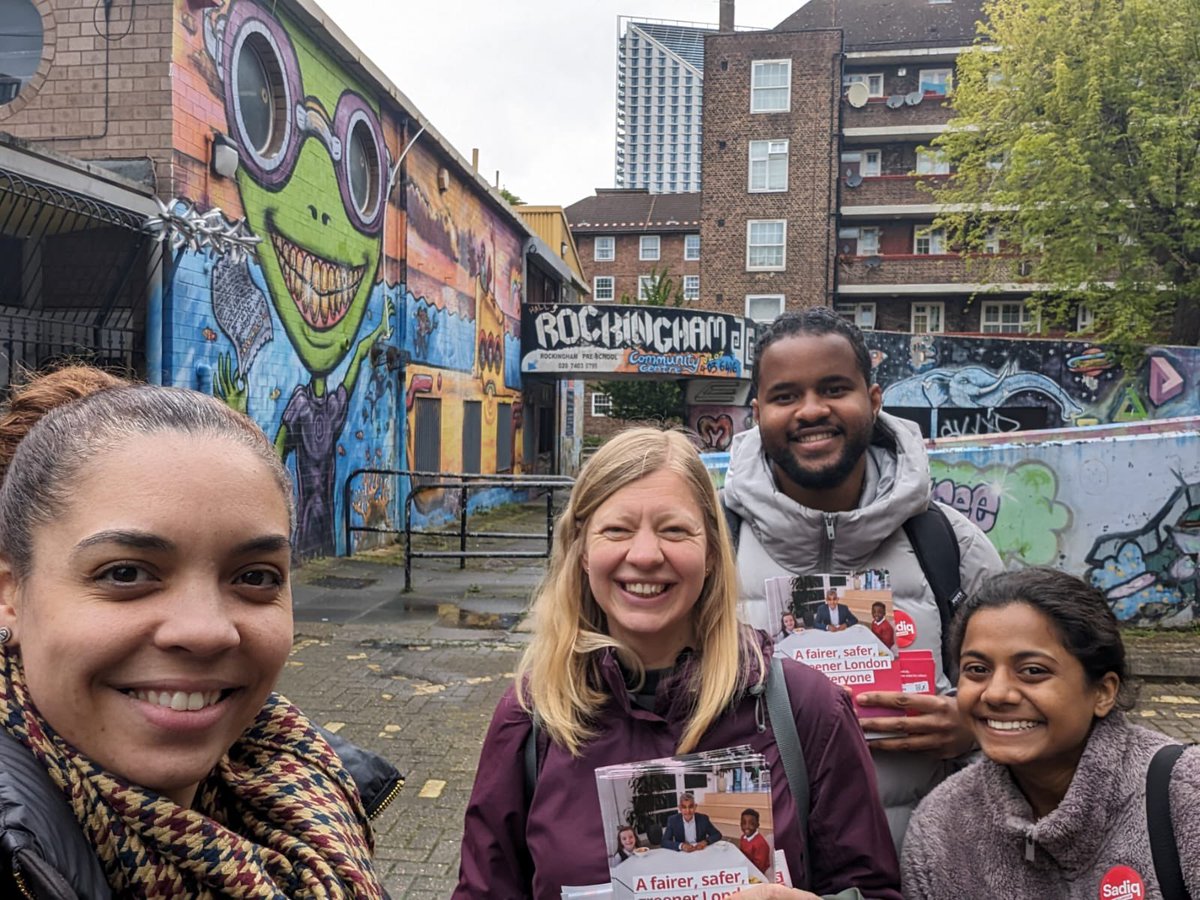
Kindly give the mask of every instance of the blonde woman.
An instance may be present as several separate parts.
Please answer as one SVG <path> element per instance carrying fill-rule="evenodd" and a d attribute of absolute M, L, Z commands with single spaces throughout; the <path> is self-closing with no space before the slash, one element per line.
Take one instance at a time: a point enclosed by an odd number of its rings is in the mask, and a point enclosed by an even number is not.
<path fill-rule="evenodd" d="M 765 754 L 771 767 L 776 846 L 785 851 L 791 873 L 803 873 L 805 843 L 762 699 L 770 638 L 737 623 L 736 571 L 716 492 L 694 448 L 682 434 L 639 427 L 612 438 L 583 469 L 557 526 L 551 562 L 532 606 L 537 630 L 518 668 L 515 683 L 498 706 L 486 738 L 466 818 L 457 898 L 500 897 L 558 898 L 562 885 L 607 882 L 609 857 L 594 778 L 598 766 L 746 744 Z M 823 895 L 856 888 L 868 897 L 899 898 L 897 864 L 859 725 L 846 694 L 809 668 L 786 662 L 784 671 L 809 775 L 812 890 Z M 540 722 L 537 784 L 526 785 L 523 752 L 535 714 Z"/>

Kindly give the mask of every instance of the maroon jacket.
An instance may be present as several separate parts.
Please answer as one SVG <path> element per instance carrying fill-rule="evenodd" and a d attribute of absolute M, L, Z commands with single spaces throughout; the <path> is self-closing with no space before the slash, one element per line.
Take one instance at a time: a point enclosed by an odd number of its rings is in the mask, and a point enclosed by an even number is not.
<path fill-rule="evenodd" d="M 596 767 L 674 755 L 688 708 L 685 688 L 694 660 L 686 659 L 659 684 L 656 709 L 653 713 L 632 705 L 614 651 L 602 651 L 598 671 L 612 698 L 602 713 L 598 736 L 586 744 L 582 758 L 574 758 L 563 748 L 551 743 L 541 758 L 541 769 L 530 807 L 526 808 L 523 746 L 531 727 L 529 715 L 519 707 L 512 687 L 500 701 L 484 743 L 478 772 L 466 813 L 459 882 L 454 898 L 560 898 L 560 886 L 605 883 L 609 880 L 608 857 L 594 774 Z M 900 900 L 898 863 L 877 793 L 874 769 L 848 695 L 819 673 L 799 663 L 784 660 L 784 670 L 810 780 L 809 846 L 812 854 L 813 891 L 823 895 L 858 886 L 865 897 Z M 697 750 L 709 750 L 747 744 L 764 754 L 771 771 L 775 846 L 784 850 L 794 878 L 803 871 L 802 846 L 795 810 L 771 728 L 758 731 L 755 707 L 763 700 L 746 694 L 707 731 Z M 772 653 L 768 637 L 759 634 L 767 658 Z"/>

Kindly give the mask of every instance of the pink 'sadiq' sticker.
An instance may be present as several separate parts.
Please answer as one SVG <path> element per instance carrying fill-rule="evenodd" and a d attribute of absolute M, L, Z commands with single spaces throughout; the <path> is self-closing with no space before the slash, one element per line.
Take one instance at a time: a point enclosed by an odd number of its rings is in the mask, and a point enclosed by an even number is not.
<path fill-rule="evenodd" d="M 916 641 L 917 631 L 914 620 L 906 612 L 896 609 L 893 615 L 895 626 L 895 636 L 897 648 L 907 648 Z"/>
<path fill-rule="evenodd" d="M 1100 884 L 1098 896 L 1100 900 L 1144 900 L 1146 893 L 1144 881 L 1137 871 L 1126 866 L 1114 866 L 1105 875 Z"/>

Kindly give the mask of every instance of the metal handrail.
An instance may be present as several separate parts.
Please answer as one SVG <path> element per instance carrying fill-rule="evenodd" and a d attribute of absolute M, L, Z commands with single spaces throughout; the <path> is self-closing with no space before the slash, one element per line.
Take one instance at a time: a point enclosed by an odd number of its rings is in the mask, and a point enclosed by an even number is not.
<path fill-rule="evenodd" d="M 353 532 L 384 533 L 404 536 L 405 566 L 405 592 L 410 591 L 412 562 L 413 558 L 458 558 L 463 569 L 468 558 L 548 558 L 552 547 L 554 498 L 556 491 L 571 488 L 575 481 L 567 476 L 541 476 L 501 475 L 365 468 L 353 470 L 348 476 L 343 489 L 343 511 L 346 535 L 345 556 L 351 554 L 351 536 Z M 506 487 L 516 490 L 546 490 L 546 510 L 545 549 L 534 551 L 506 550 L 502 551 L 466 550 L 467 538 L 498 539 L 540 538 L 540 534 L 521 532 L 483 532 L 467 530 L 468 501 L 471 490 Z M 375 474 L 396 477 L 421 478 L 424 483 L 411 485 L 404 501 L 402 528 L 388 528 L 352 524 L 351 486 L 357 476 Z M 413 530 L 411 510 L 414 499 L 422 493 L 437 490 L 458 490 L 460 494 L 460 510 L 458 528 L 452 531 L 441 529 Z M 413 535 L 424 536 L 459 537 L 459 549 L 452 551 L 416 551 L 412 545 Z"/>

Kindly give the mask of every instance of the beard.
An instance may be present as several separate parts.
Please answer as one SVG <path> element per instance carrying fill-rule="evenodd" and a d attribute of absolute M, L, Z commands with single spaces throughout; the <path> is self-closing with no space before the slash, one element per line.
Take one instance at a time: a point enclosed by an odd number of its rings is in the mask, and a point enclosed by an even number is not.
<path fill-rule="evenodd" d="M 841 430 L 844 441 L 843 449 L 837 458 L 823 466 L 814 468 L 801 465 L 791 451 L 790 441 L 786 440 L 779 444 L 764 445 L 764 452 L 767 457 L 789 481 L 806 490 L 827 490 L 840 486 L 855 468 L 870 443 L 872 429 L 868 428 L 854 433 Z"/>

